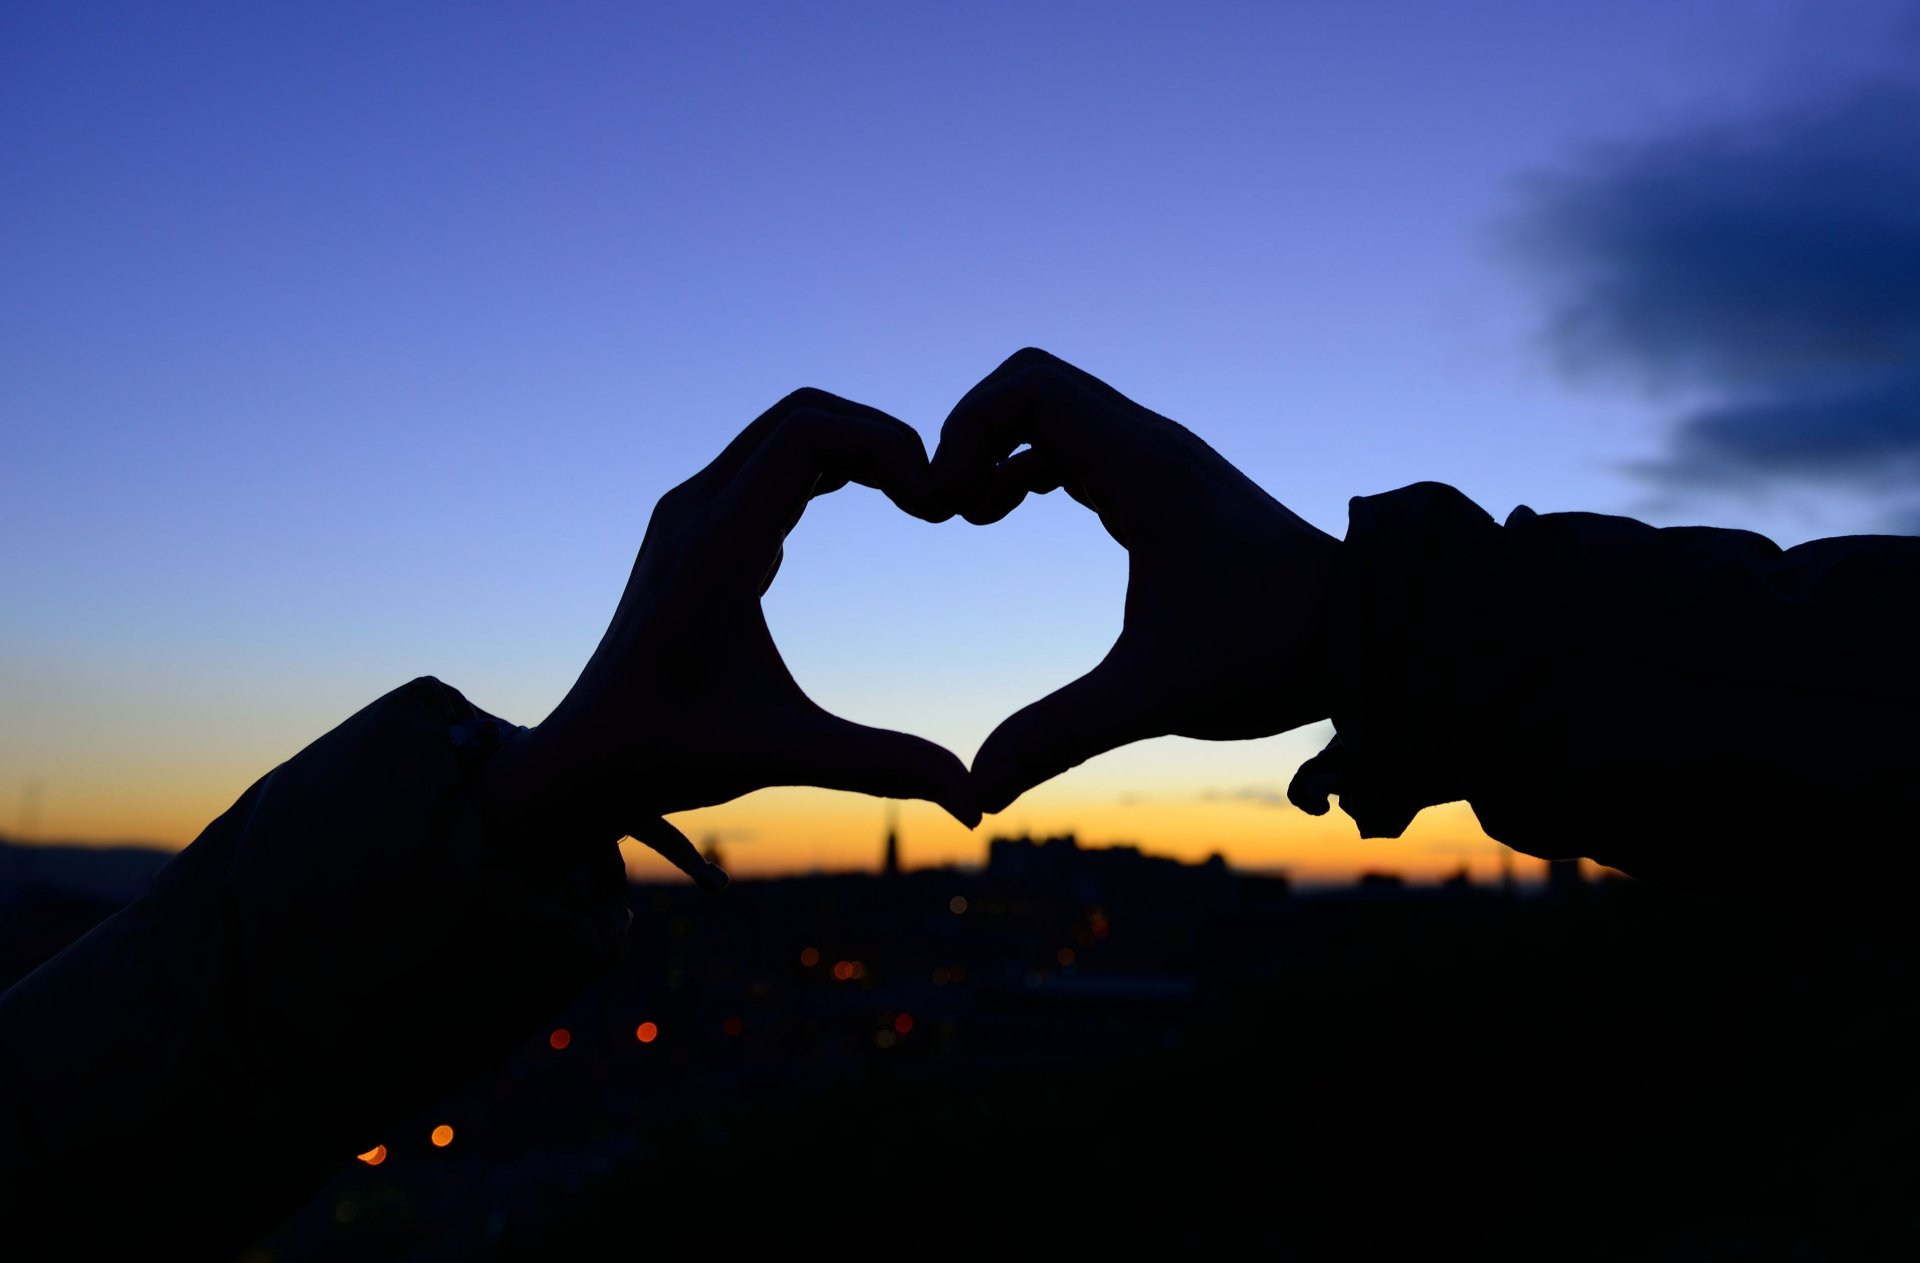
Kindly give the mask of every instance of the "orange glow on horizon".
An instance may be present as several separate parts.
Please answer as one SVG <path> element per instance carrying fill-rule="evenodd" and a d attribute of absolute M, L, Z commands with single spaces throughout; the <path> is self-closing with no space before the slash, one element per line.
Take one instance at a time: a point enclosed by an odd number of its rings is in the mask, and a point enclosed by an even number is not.
<path fill-rule="evenodd" d="M 1495 883 L 1502 877 L 1502 849 L 1486 835 L 1465 803 L 1444 805 L 1423 811 L 1401 840 L 1361 840 L 1350 818 L 1337 810 L 1318 818 L 1251 798 L 1211 797 L 1193 788 L 1137 786 L 1137 794 L 1072 782 L 1071 776 L 1033 790 L 1005 812 L 969 832 L 929 804 L 910 801 L 899 804 L 901 847 L 908 870 L 950 866 L 976 869 L 986 862 L 988 841 L 997 836 L 1077 834 L 1084 845 L 1136 844 L 1148 853 L 1195 863 L 1217 852 L 1242 871 L 1283 872 L 1302 884 L 1348 885 L 1364 871 L 1392 871 L 1414 882 L 1437 882 L 1465 866 L 1474 882 Z M 784 787 L 760 791 L 725 805 L 674 816 L 682 831 L 750 837 L 751 843 L 729 849 L 729 870 L 746 880 L 803 873 L 876 872 L 884 852 L 885 803 L 867 796 Z M 71 800 L 116 804 L 126 814 L 63 814 L 32 839 L 104 846 L 144 838 L 177 847 L 231 804 L 232 786 L 190 787 L 182 779 L 160 790 L 142 783 L 118 786 L 91 799 L 76 793 Z M 622 848 L 630 877 L 644 882 L 682 882 L 687 878 L 652 851 L 631 841 Z M 1512 861 L 1526 878 L 1536 877 L 1540 866 L 1524 856 Z"/>
<path fill-rule="evenodd" d="M 1503 848 L 1486 835 L 1466 803 L 1440 805 L 1421 813 L 1401 839 L 1363 841 L 1351 819 L 1337 809 L 1320 818 L 1260 801 L 1205 797 L 1195 790 L 1169 790 L 1157 798 L 1148 786 L 1139 797 L 1069 791 L 1056 782 L 1034 790 L 1005 812 L 970 832 L 927 803 L 900 802 L 900 847 L 907 870 L 943 867 L 980 868 L 992 837 L 1076 835 L 1083 846 L 1136 845 L 1147 853 L 1199 864 L 1217 853 L 1242 871 L 1281 872 L 1304 884 L 1348 885 L 1369 869 L 1397 872 L 1412 882 L 1438 882 L 1465 865 L 1476 882 L 1497 882 L 1501 873 Z M 884 854 L 886 803 L 866 796 L 805 789 L 762 790 L 729 804 L 674 816 L 683 832 L 737 834 L 754 840 L 729 851 L 729 872 L 744 880 L 816 873 L 876 872 Z M 630 842 L 623 849 L 630 875 L 640 882 L 681 882 L 686 878 L 649 849 Z M 1520 871 L 1531 876 L 1533 860 L 1517 856 Z"/>

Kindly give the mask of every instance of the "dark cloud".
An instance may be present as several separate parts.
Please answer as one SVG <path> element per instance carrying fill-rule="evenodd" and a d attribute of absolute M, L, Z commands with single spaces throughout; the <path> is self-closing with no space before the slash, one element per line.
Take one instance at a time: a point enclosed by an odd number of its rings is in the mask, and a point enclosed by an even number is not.
<path fill-rule="evenodd" d="M 1639 471 L 1672 486 L 1731 487 L 1789 480 L 1819 481 L 1878 491 L 1920 485 L 1920 90 L 1882 87 L 1749 123 L 1717 126 L 1596 152 L 1577 168 L 1537 180 L 1530 187 L 1514 238 L 1552 295 L 1551 340 L 1570 371 L 1621 377 L 1704 400 L 1676 420 L 1667 456 Z"/>
<path fill-rule="evenodd" d="M 1776 394 L 1735 400 L 1698 410 L 1675 423 L 1668 458 L 1644 469 L 1650 476 L 1706 485 L 1723 480 L 1745 483 L 1757 478 L 1791 477 L 1812 481 L 1842 481 L 1891 490 L 1920 482 L 1920 367 L 1881 373 L 1862 373 L 1859 382 L 1780 389 Z"/>

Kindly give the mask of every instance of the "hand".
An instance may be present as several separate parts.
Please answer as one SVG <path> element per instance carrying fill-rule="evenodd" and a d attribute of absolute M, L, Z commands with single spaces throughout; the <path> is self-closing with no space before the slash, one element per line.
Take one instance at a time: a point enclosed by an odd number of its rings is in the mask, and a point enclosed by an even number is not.
<path fill-rule="evenodd" d="M 1009 514 L 1026 495 L 1060 488 L 1097 513 L 1106 529 L 1131 555 L 1122 633 L 1103 661 L 1085 676 L 1013 715 L 991 733 L 972 764 L 980 807 L 999 812 L 1028 789 L 1102 752 L 1145 738 L 1169 734 L 1216 740 L 1269 736 L 1327 716 L 1328 705 L 1315 636 L 1339 543 L 1284 508 L 1188 430 L 1128 399 L 1097 379 L 1040 350 L 1019 351 L 965 396 L 946 421 L 932 465 L 938 505 L 982 525 Z"/>
<path fill-rule="evenodd" d="M 725 882 L 661 815 L 720 803 L 769 785 L 804 785 L 934 801 L 970 828 L 980 821 L 966 768 L 953 754 L 920 738 L 852 723 L 822 710 L 796 684 L 773 643 L 759 602 L 781 562 L 783 542 L 811 499 L 853 482 L 880 489 L 906 512 L 933 519 L 930 472 L 920 437 L 901 421 L 818 390 L 792 393 L 752 423 L 707 467 L 657 503 L 623 597 L 596 652 L 554 714 L 515 746 L 499 771 L 498 797 L 526 809 L 562 801 L 590 832 L 636 836 L 707 885 Z"/>

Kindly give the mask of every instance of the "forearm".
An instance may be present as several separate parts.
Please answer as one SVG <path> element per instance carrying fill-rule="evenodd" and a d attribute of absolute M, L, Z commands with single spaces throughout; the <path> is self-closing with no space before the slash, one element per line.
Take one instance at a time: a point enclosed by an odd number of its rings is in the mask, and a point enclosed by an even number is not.
<path fill-rule="evenodd" d="M 485 806 L 485 748 L 463 753 L 454 737 L 481 715 L 438 681 L 419 680 L 376 702 L 259 782 L 163 872 L 152 894 L 108 921 L 0 999 L 0 1048 L 8 1059 L 7 1115 L 18 1138 L 7 1158 L 22 1227 L 111 1258 L 165 1244 L 196 1258 L 237 1251 L 302 1199 L 341 1162 L 380 1141 L 383 1128 L 436 1100 L 507 1049 L 616 956 L 625 931 L 624 882 L 614 842 L 503 835 Z M 526 856 L 544 843 L 569 844 L 595 866 L 530 864 Z"/>
<path fill-rule="evenodd" d="M 1911 769 L 1920 746 L 1903 718 L 1920 699 L 1920 674 L 1910 649 L 1920 609 L 1920 540 L 1868 537 L 1823 541 L 1784 552 L 1757 535 L 1697 528 L 1659 530 L 1627 519 L 1585 514 L 1535 515 L 1520 509 L 1502 527 L 1451 489 L 1428 484 L 1357 502 L 1333 601 L 1334 718 L 1342 749 L 1302 771 L 1301 798 L 1331 786 L 1369 836 L 1398 834 L 1420 806 L 1465 798 L 1494 837 L 1538 856 L 1583 855 L 1657 881 L 1759 897 L 1792 897 L 1839 874 L 1848 861 L 1906 865 L 1892 838 L 1920 803 Z"/>

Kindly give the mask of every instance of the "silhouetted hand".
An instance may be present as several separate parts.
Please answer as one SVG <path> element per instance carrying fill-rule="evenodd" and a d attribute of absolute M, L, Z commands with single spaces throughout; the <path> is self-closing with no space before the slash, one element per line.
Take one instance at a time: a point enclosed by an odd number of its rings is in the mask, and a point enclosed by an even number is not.
<path fill-rule="evenodd" d="M 939 507 L 985 525 L 1009 514 L 1027 494 L 1061 488 L 1098 514 L 1105 528 L 1131 555 L 1123 630 L 1104 660 L 1085 676 L 1013 715 L 991 733 L 972 764 L 980 807 L 999 812 L 1029 788 L 1100 753 L 1134 741 L 1166 734 L 1221 740 L 1269 736 L 1327 716 L 1315 638 L 1338 543 L 1279 504 L 1195 435 L 1044 351 L 1018 351 L 965 396 L 948 417 L 932 464 Z"/>
<path fill-rule="evenodd" d="M 930 473 L 921 439 L 909 426 L 885 414 L 812 389 L 791 394 L 752 423 L 709 466 L 659 500 L 612 623 L 575 685 L 549 718 L 513 747 L 499 794 L 520 803 L 564 801 L 570 813 L 613 838 L 627 833 L 655 848 L 707 886 L 719 883 L 690 843 L 659 816 L 723 802 L 768 785 L 804 785 L 934 801 L 971 828 L 979 820 L 966 767 L 951 753 L 918 737 L 854 724 L 822 710 L 796 684 L 773 643 L 759 601 L 781 564 L 783 541 L 812 498 L 853 482 L 880 489 L 907 512 L 933 518 Z"/>

